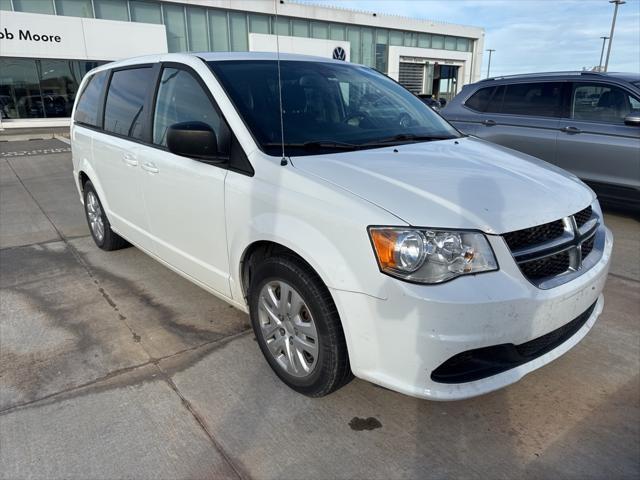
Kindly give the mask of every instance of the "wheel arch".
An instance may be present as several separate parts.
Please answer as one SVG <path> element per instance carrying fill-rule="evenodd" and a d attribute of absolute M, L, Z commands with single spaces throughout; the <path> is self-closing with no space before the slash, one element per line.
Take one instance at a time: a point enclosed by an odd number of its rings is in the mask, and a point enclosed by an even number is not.
<path fill-rule="evenodd" d="M 329 290 L 327 284 L 315 268 L 301 255 L 294 250 L 280 243 L 270 240 L 257 240 L 248 245 L 244 250 L 240 258 L 240 267 L 239 276 L 240 286 L 243 296 L 246 301 L 251 280 L 252 271 L 260 260 L 270 256 L 283 255 L 295 257 L 313 272 L 322 282 L 325 287 Z"/>

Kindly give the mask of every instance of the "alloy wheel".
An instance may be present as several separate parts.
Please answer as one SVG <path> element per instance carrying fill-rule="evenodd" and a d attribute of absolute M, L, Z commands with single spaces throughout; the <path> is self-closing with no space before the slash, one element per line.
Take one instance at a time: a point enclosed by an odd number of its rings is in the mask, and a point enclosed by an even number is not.
<path fill-rule="evenodd" d="M 274 280 L 266 283 L 262 288 L 259 295 L 259 302 L 258 315 L 261 333 L 269 351 L 280 367 L 289 374 L 296 377 L 306 377 L 312 374 L 317 362 L 319 348 L 318 341 L 318 335 L 313 317 L 306 303 L 300 294 L 289 284 L 281 280 Z"/>

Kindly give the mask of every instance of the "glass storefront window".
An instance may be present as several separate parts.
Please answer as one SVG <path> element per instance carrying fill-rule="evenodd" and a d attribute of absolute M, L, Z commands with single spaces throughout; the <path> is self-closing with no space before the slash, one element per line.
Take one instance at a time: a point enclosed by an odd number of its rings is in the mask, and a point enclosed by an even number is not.
<path fill-rule="evenodd" d="M 375 57 L 373 37 L 373 29 L 369 28 L 362 28 L 361 32 L 362 36 L 362 58 L 361 60 L 363 64 L 371 67 L 375 66 Z"/>
<path fill-rule="evenodd" d="M 93 18 L 94 14 L 91 0 L 55 0 L 55 4 L 57 15 L 70 16 L 89 18 Z"/>
<path fill-rule="evenodd" d="M 229 37 L 227 15 L 225 11 L 212 10 L 208 10 L 209 26 L 209 31 L 212 51 L 229 51 Z"/>
<path fill-rule="evenodd" d="M 384 45 L 388 44 L 388 31 L 385 29 L 376 29 L 376 44 L 384 44 Z"/>
<path fill-rule="evenodd" d="M 347 39 L 350 43 L 350 61 L 356 63 L 362 63 L 361 46 L 361 33 L 359 27 L 353 27 L 349 26 L 347 32 Z"/>
<path fill-rule="evenodd" d="M 44 118 L 44 113 L 37 69 L 35 59 L 0 58 L 0 113 L 3 119 L 26 118 Z"/>
<path fill-rule="evenodd" d="M 278 17 L 279 18 L 272 17 L 275 28 L 275 33 L 279 35 L 287 36 L 291 36 L 290 27 L 290 22 L 288 18 Z"/>
<path fill-rule="evenodd" d="M 33 13 L 50 14 L 54 14 L 53 0 L 13 0 L 13 6 L 16 12 L 22 12 Z"/>
<path fill-rule="evenodd" d="M 391 30 L 389 34 L 389 44 L 393 46 L 402 46 L 403 44 L 403 34 L 401 31 Z"/>
<path fill-rule="evenodd" d="M 416 47 L 417 45 L 417 34 L 412 32 L 405 32 L 404 35 L 404 46 L 411 47 Z"/>
<path fill-rule="evenodd" d="M 12 11 L 10 10 L 12 10 L 11 1 L 12 0 L 0 0 L 0 10 Z"/>
<path fill-rule="evenodd" d="M 428 34 L 419 33 L 421 34 L 418 34 L 418 47 L 423 48 L 430 48 L 431 46 L 431 36 Z"/>
<path fill-rule="evenodd" d="M 128 21 L 129 19 L 127 4 L 120 0 L 93 0 L 94 4 L 96 18 L 103 19 L 123 21 Z"/>
<path fill-rule="evenodd" d="M 329 27 L 327 23 L 315 22 L 311 22 L 311 34 L 312 38 L 323 39 L 329 39 Z"/>
<path fill-rule="evenodd" d="M 184 8 L 183 6 L 163 4 L 164 23 L 166 28 L 167 36 L 168 50 L 170 53 L 187 51 L 186 25 L 185 24 Z"/>
<path fill-rule="evenodd" d="M 83 77 L 78 77 L 78 71 L 73 71 L 72 64 L 74 62 L 67 60 L 54 60 L 44 59 L 39 61 L 40 65 L 40 88 L 46 117 L 70 117 L 74 99 L 80 82 Z"/>
<path fill-rule="evenodd" d="M 344 25 L 338 24 L 331 24 L 330 27 L 330 38 L 333 40 L 337 40 L 342 41 L 346 40 L 346 30 Z"/>
<path fill-rule="evenodd" d="M 247 21 L 247 17 L 245 13 L 229 13 L 230 34 L 231 42 L 231 51 L 248 51 L 248 40 Z"/>
<path fill-rule="evenodd" d="M 309 22 L 305 20 L 295 19 L 292 22 L 293 36 L 304 37 L 309 38 Z"/>
<path fill-rule="evenodd" d="M 152 3 L 141 0 L 130 0 L 129 4 L 131 16 L 131 20 L 135 22 L 159 24 L 162 24 L 162 15 L 160 5 L 156 3 Z"/>
<path fill-rule="evenodd" d="M 104 62 L 68 60 L 6 58 L 0 58 L 0 114 L 3 119 L 70 117 L 72 108 L 81 80 L 87 72 Z"/>
<path fill-rule="evenodd" d="M 267 15 L 255 14 L 249 14 L 249 31 L 252 33 L 256 33 L 269 34 L 270 32 L 269 18 Z"/>
<path fill-rule="evenodd" d="M 206 14 L 206 10 L 202 8 L 188 6 L 186 11 L 187 13 L 187 29 L 189 42 L 189 47 L 190 51 L 205 51 L 209 50 L 208 33 Z"/>
<path fill-rule="evenodd" d="M 388 30 L 384 29 L 376 29 L 375 38 L 375 68 L 380 71 L 386 73 L 387 71 L 388 46 L 387 46 L 389 39 L 389 34 Z"/>
<path fill-rule="evenodd" d="M 454 37 L 447 37 L 449 36 L 445 37 L 445 43 L 444 48 L 447 50 L 456 50 L 456 38 Z"/>
<path fill-rule="evenodd" d="M 437 49 L 443 49 L 444 47 L 444 36 L 438 35 L 432 35 L 432 48 Z"/>
<path fill-rule="evenodd" d="M 469 51 L 469 40 L 465 38 L 458 38 L 457 41 L 457 50 L 460 51 Z"/>

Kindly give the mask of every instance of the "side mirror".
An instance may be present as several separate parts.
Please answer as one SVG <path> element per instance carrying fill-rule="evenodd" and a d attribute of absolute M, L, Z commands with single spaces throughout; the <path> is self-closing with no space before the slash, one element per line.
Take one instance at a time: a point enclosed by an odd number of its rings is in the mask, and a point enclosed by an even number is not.
<path fill-rule="evenodd" d="M 624 122 L 626 125 L 633 126 L 640 126 L 640 112 L 634 112 L 629 114 L 624 118 Z"/>
<path fill-rule="evenodd" d="M 219 154 L 217 136 L 210 126 L 203 122 L 194 121 L 177 123 L 170 126 L 167 132 L 167 146 L 170 152 L 174 154 L 191 158 L 207 163 L 214 164 L 224 163 L 228 159 L 224 156 Z"/>

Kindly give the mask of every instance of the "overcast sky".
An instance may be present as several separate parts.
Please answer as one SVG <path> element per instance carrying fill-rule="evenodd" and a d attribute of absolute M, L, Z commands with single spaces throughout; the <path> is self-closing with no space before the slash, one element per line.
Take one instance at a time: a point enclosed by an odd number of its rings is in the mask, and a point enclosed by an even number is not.
<path fill-rule="evenodd" d="M 598 64 L 602 45 L 600 36 L 609 35 L 614 7 L 605 0 L 295 0 L 301 3 L 308 3 L 407 16 L 482 27 L 485 31 L 485 48 L 494 48 L 491 71 L 491 75 L 560 70 L 578 70 Z M 609 67 L 609 71 L 623 71 L 640 72 L 640 0 L 627 0 L 626 4 L 619 7 Z M 487 58 L 485 54 L 482 75 L 486 76 Z"/>

